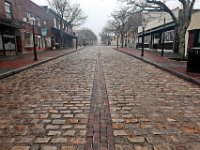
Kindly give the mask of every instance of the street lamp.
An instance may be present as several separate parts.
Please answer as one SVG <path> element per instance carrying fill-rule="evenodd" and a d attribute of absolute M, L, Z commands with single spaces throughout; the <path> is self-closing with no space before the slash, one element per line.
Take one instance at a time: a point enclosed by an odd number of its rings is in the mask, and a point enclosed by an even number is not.
<path fill-rule="evenodd" d="M 78 36 L 80 35 L 76 34 L 76 49 L 78 49 Z"/>
<path fill-rule="evenodd" d="M 143 58 L 144 54 L 144 31 L 146 26 L 146 22 L 144 18 L 143 17 L 142 24 L 142 51 L 141 55 Z"/>
<path fill-rule="evenodd" d="M 38 60 L 37 55 L 36 49 L 35 38 L 35 30 L 34 30 L 36 19 L 34 17 L 30 17 L 29 20 L 30 23 L 32 27 L 33 38 L 34 52 L 34 60 L 37 61 Z"/>

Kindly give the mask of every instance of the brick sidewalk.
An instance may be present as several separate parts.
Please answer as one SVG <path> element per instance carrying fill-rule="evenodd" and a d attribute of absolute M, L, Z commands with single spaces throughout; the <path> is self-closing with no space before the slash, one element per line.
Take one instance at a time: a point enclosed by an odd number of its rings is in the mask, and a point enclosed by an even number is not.
<path fill-rule="evenodd" d="M 37 53 L 38 57 L 38 61 L 34 61 L 34 54 L 32 53 L 21 55 L 14 56 L 8 57 L 4 57 L 0 58 L 0 79 L 1 79 L 14 74 L 22 71 L 40 64 L 44 63 L 48 61 L 64 55 L 67 54 L 77 51 L 76 49 L 64 49 L 62 50 L 56 50 L 38 51 Z M 81 48 L 77 49 L 80 50 Z"/>
<path fill-rule="evenodd" d="M 162 58 L 158 52 L 146 51 L 144 51 L 144 57 L 141 57 L 141 50 L 136 49 L 132 48 L 120 48 L 116 49 L 115 47 L 115 50 L 117 50 L 135 57 L 145 61 L 146 62 L 150 63 L 156 66 L 172 73 L 176 75 L 189 81 L 191 81 L 195 83 L 200 85 L 200 73 L 197 73 L 187 72 L 187 63 L 185 62 L 180 62 L 173 60 L 172 60 L 165 56 L 163 57 Z"/>

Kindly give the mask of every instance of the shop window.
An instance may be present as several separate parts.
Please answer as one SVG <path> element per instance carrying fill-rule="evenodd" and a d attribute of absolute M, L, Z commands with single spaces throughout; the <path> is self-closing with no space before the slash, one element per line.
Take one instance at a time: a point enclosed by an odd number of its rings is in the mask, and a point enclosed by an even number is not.
<path fill-rule="evenodd" d="M 37 35 L 35 35 L 35 41 L 36 47 L 41 48 L 42 41 L 41 40 L 41 36 Z"/>
<path fill-rule="evenodd" d="M 4 2 L 5 6 L 6 17 L 10 19 L 14 18 L 13 17 L 12 12 L 12 8 L 11 3 L 7 2 Z"/>
<path fill-rule="evenodd" d="M 33 45 L 33 44 L 32 40 L 33 42 L 32 38 L 32 34 L 30 33 L 25 33 L 25 37 L 24 35 L 25 39 L 25 47 L 32 47 Z"/>
<path fill-rule="evenodd" d="M 142 43 L 142 37 L 139 37 L 138 39 L 138 43 Z"/>
<path fill-rule="evenodd" d="M 159 44 L 159 39 L 160 41 L 159 34 L 157 33 L 155 34 L 154 35 L 153 44 Z"/>
<path fill-rule="evenodd" d="M 165 37 L 164 40 L 165 38 L 165 42 L 173 42 L 174 38 L 174 30 L 169 31 L 165 32 Z"/>
<path fill-rule="evenodd" d="M 154 34 L 154 39 L 159 39 L 159 34 L 157 33 L 158 34 Z"/>
<path fill-rule="evenodd" d="M 148 36 L 145 36 L 144 39 L 144 43 L 149 44 L 151 38 L 149 34 Z"/>
<path fill-rule="evenodd" d="M 3 35 L 3 39 L 5 50 L 15 50 L 15 37 L 11 35 Z"/>

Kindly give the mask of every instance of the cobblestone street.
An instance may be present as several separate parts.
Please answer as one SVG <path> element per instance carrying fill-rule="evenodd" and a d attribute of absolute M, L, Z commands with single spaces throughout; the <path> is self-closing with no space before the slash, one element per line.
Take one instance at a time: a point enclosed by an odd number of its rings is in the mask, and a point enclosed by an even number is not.
<path fill-rule="evenodd" d="M 86 49 L 70 54 L 7 78 L 0 81 L 0 150 L 94 150 L 104 150 L 108 149 L 125 150 L 200 150 L 200 87 L 181 79 L 157 68 L 132 57 L 114 50 L 110 47 L 88 47 Z"/>

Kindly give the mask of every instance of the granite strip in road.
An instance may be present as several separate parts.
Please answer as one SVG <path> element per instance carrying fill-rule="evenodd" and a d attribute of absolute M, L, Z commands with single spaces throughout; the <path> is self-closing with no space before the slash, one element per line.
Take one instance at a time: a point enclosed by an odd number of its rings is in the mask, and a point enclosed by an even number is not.
<path fill-rule="evenodd" d="M 100 150 L 98 149 L 105 150 L 114 150 L 115 148 L 113 131 L 112 126 L 112 121 L 110 112 L 108 99 L 107 95 L 105 79 L 103 71 L 103 66 L 101 60 L 101 55 L 100 51 L 97 55 L 97 63 L 96 67 L 95 78 L 93 86 L 92 97 L 91 107 L 88 124 L 87 139 L 86 145 L 85 148 L 87 150 L 91 149 Z"/>

